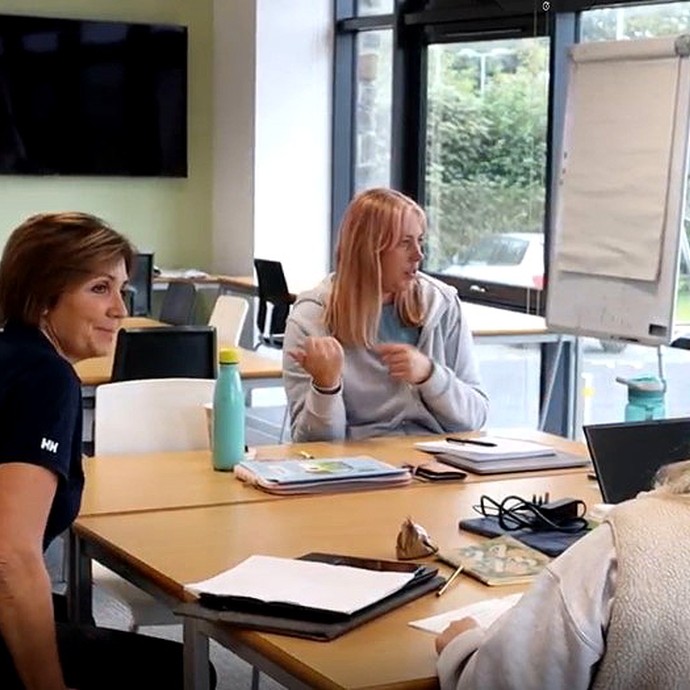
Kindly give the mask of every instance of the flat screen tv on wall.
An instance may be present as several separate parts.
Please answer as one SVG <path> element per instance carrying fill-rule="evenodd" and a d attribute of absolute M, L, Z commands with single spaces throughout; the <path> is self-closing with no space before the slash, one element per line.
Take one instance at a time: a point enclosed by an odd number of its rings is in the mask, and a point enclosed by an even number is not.
<path fill-rule="evenodd" d="M 0 15 L 0 174 L 183 177 L 187 176 L 187 28 L 182 26 Z"/>

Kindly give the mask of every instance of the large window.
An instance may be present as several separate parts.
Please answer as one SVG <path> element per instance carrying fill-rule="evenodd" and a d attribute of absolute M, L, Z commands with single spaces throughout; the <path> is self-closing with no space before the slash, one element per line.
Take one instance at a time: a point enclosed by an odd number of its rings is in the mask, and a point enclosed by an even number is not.
<path fill-rule="evenodd" d="M 357 15 L 362 16 L 379 15 L 392 13 L 394 8 L 394 0 L 357 0 L 356 5 L 356 11 Z"/>
<path fill-rule="evenodd" d="M 355 122 L 356 152 L 354 176 L 354 192 L 373 187 L 390 186 L 391 144 L 392 43 L 392 30 L 363 31 L 356 36 L 356 113 Z"/>
<path fill-rule="evenodd" d="M 466 0 L 336 0 L 336 50 L 333 223 L 335 228 L 351 195 L 369 186 L 390 185 L 416 198 L 425 207 L 430 224 L 423 268 L 456 286 L 464 300 L 543 314 L 548 273 L 549 221 L 555 157 L 564 115 L 567 46 L 577 41 L 624 40 L 690 32 L 690 2 L 608 2 L 596 0 L 481 2 Z M 551 400 L 564 401 L 561 409 L 545 416 L 561 420 L 547 429 L 554 431 L 574 430 L 573 421 L 609 421 L 623 418 L 625 390 L 614 377 L 656 372 L 657 354 L 654 349 L 582 338 L 584 377 L 575 383 L 563 365 Z M 493 345 L 478 347 L 484 382 L 493 401 L 491 426 L 531 424 L 545 412 L 533 406 L 543 395 L 558 348 L 550 344 L 529 349 Z M 668 414 L 690 414 L 690 396 L 672 390 L 688 353 L 667 351 Z M 690 243 L 684 240 L 678 294 L 677 320 L 690 324 Z M 523 383 L 517 388 L 504 385 L 519 366 L 524 366 Z M 570 404 L 577 388 L 585 402 L 576 413 Z M 511 415 L 502 414 L 518 399 Z M 690 209 L 686 215 L 686 227 L 690 231 Z"/>
<path fill-rule="evenodd" d="M 544 280 L 543 238 L 548 91 L 548 38 L 520 39 L 431 45 L 428 50 L 426 168 L 426 204 L 430 225 L 425 268 L 430 271 L 477 280 L 541 289 Z"/>

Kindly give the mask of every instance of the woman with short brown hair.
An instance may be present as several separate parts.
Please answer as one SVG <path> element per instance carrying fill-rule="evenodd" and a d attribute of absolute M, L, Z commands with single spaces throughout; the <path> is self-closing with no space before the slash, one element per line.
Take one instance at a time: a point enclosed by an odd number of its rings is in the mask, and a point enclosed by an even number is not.
<path fill-rule="evenodd" d="M 8 239 L 0 263 L 0 354 L 0 686 L 5 690 L 64 690 L 67 686 L 84 690 L 147 689 L 143 669 L 151 669 L 157 687 L 183 687 L 181 645 L 119 631 L 106 631 L 90 626 L 78 627 L 58 621 L 42 552 L 55 537 L 70 526 L 79 511 L 84 479 L 81 462 L 82 423 L 81 386 L 72 365 L 83 358 L 108 355 L 126 310 L 121 293 L 126 284 L 134 250 L 129 241 L 98 218 L 79 212 L 37 214 L 20 225 Z"/>

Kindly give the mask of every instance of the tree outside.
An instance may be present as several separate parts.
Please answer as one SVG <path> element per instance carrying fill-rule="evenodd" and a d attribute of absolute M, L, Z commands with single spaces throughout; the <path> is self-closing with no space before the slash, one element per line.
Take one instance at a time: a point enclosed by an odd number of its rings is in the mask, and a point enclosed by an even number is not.
<path fill-rule="evenodd" d="M 429 48 L 429 78 L 427 128 L 426 206 L 430 223 L 426 265 L 431 270 L 440 271 L 458 260 L 467 249 L 486 235 L 505 232 L 543 232 L 547 117 L 548 39 L 536 39 L 436 45 Z"/>

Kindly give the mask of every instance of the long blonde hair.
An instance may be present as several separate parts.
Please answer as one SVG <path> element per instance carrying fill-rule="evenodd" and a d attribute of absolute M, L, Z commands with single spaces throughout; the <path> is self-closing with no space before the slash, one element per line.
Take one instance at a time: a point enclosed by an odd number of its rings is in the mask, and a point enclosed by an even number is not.
<path fill-rule="evenodd" d="M 397 191 L 384 188 L 374 188 L 361 193 L 353 199 L 346 210 L 339 229 L 339 239 L 336 256 L 336 270 L 331 292 L 325 308 L 325 323 L 331 334 L 346 346 L 361 346 L 370 347 L 374 344 L 380 318 L 383 293 L 381 255 L 399 242 L 406 224 L 412 216 L 420 225 L 422 230 L 426 231 L 426 218 L 420 206 L 408 197 Z M 409 326 L 421 326 L 424 317 L 418 281 L 412 281 L 409 287 L 394 295 L 394 303 L 403 323 Z"/>

